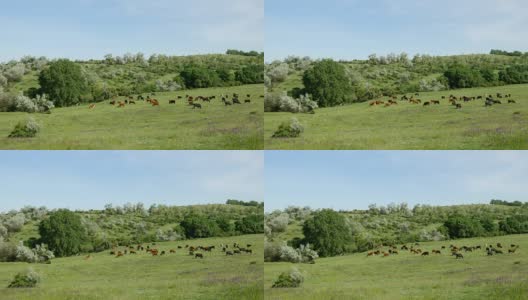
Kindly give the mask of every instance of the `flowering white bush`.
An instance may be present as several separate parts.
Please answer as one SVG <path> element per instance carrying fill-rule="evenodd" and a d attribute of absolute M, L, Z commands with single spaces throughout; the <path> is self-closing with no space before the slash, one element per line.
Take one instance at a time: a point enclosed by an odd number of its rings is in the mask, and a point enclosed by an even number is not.
<path fill-rule="evenodd" d="M 24 246 L 21 241 L 16 248 L 16 260 L 22 262 L 35 263 L 44 262 L 54 258 L 53 252 L 49 250 L 43 245 L 38 245 L 33 249 L 27 248 L 29 247 Z"/>
<path fill-rule="evenodd" d="M 289 223 L 289 215 L 285 213 L 281 213 L 281 214 L 273 218 L 269 221 L 269 226 L 272 232 L 283 232 L 286 230 Z"/>
<path fill-rule="evenodd" d="M 12 67 L 5 72 L 4 75 L 8 80 L 12 82 L 16 82 L 21 80 L 26 71 L 25 66 L 23 63 L 18 63 Z"/>
<path fill-rule="evenodd" d="M 16 110 L 17 111 L 32 113 L 39 112 L 45 112 L 54 107 L 53 102 L 48 100 L 45 95 L 37 95 L 36 98 L 32 99 L 22 94 L 16 95 L 13 100 L 13 103 Z"/>

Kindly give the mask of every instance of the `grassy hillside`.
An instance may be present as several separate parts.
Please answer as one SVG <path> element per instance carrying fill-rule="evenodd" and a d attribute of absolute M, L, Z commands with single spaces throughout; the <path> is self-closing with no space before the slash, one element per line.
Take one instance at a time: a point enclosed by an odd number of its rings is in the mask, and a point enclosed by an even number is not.
<path fill-rule="evenodd" d="M 400 100 L 398 105 L 370 107 L 367 102 L 336 107 L 317 109 L 315 114 L 265 113 L 265 149 L 471 149 L 528 149 L 528 85 L 511 85 L 498 87 L 465 89 L 439 92 L 420 93 L 419 97 L 422 101 L 439 100 L 442 104 L 428 107 L 412 104 Z M 445 100 L 440 100 L 442 96 L 448 96 L 452 94 L 456 96 L 480 96 L 497 93 L 510 94 L 517 103 L 497 105 L 490 107 L 484 107 L 484 100 L 478 100 L 462 104 L 462 109 L 457 110 Z M 270 138 L 281 123 L 293 117 L 297 118 L 306 128 L 299 138 Z M 289 81 L 286 85 L 290 87 Z"/>
<path fill-rule="evenodd" d="M 75 107 L 59 108 L 53 109 L 51 114 L 4 113 L 0 112 L 0 149 L 174 149 L 263 149 L 263 98 L 259 97 L 265 93 L 261 84 L 232 87 L 200 89 L 172 92 L 157 93 L 155 97 L 160 101 L 160 107 L 153 107 L 146 102 L 136 101 L 136 105 L 128 105 L 121 109 L 108 104 L 108 101 L 97 103 L 95 109 L 88 109 L 88 104 Z M 8 139 L 7 137 L 18 122 L 27 120 L 30 116 L 43 126 L 37 137 L 29 139 Z M 183 99 L 178 99 L 176 104 L 169 105 L 167 101 L 187 94 L 194 96 L 216 96 L 216 100 L 202 104 L 202 109 L 191 109 Z M 246 93 L 251 95 L 251 103 L 226 107 L 219 99 L 220 94 L 239 93 L 244 101 Z M 125 100 L 122 96 L 117 100 Z"/>
<path fill-rule="evenodd" d="M 315 264 L 265 263 L 265 273 L 264 284 L 266 299 L 441 299 L 525 299 L 528 294 L 528 234 L 485 238 L 479 238 L 450 241 L 420 243 L 420 249 L 428 251 L 452 244 L 460 246 L 464 245 L 471 246 L 501 243 L 507 248 L 512 244 L 519 244 L 520 248 L 513 254 L 487 256 L 484 249 L 473 252 L 463 252 L 464 259 L 456 259 L 444 250 L 441 255 L 419 256 L 402 250 L 398 255 L 367 257 L 366 253 L 317 259 Z M 298 288 L 270 288 L 273 282 L 281 272 L 287 271 L 294 265 L 306 276 L 302 286 Z"/>
<path fill-rule="evenodd" d="M 169 254 L 155 257 L 142 251 L 136 255 L 130 254 L 117 258 L 108 251 L 92 254 L 88 258 L 84 255 L 74 257 L 53 259 L 51 264 L 0 263 L 0 291 L 2 299 L 150 299 L 263 299 L 262 281 L 263 277 L 263 235 L 246 235 L 221 238 L 198 239 L 186 241 L 157 243 L 156 248 Z M 30 266 L 41 275 L 42 281 L 36 289 L 10 289 L 6 288 L 16 273 L 26 270 Z M 230 256 L 226 256 L 219 248 L 220 244 L 231 244 L 236 242 L 242 245 L 252 244 L 253 253 Z M 204 253 L 204 259 L 196 259 L 190 256 L 184 245 L 205 246 L 215 245 L 216 249 L 209 253 Z M 176 249 L 176 253 L 169 253 L 169 249 Z M 176 248 L 182 245 L 182 249 Z"/>

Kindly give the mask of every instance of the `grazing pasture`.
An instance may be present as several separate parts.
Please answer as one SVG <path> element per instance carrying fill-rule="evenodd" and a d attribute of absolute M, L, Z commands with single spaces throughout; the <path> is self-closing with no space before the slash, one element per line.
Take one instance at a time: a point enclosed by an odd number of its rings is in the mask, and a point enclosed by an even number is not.
<path fill-rule="evenodd" d="M 424 252 L 429 252 L 429 255 L 414 254 L 409 250 L 401 249 L 403 245 L 396 245 L 398 254 L 389 253 L 389 247 L 380 247 L 378 255 L 367 255 L 373 251 L 343 256 L 317 259 L 315 264 L 265 263 L 265 275 L 264 284 L 266 299 L 430 299 L 525 299 L 528 294 L 528 234 L 419 243 L 419 245 L 407 244 L 407 248 L 419 248 Z M 270 288 L 281 272 L 287 272 L 294 265 L 305 277 L 304 283 L 298 288 Z M 471 247 L 480 245 L 480 249 L 458 250 L 464 257 L 458 259 L 451 255 L 450 244 L 460 248 L 464 246 Z M 497 249 L 502 249 L 503 254 L 487 255 L 485 246 L 492 246 Z M 514 253 L 509 253 L 512 244 L 519 247 Z M 498 248 L 498 242 L 504 248 Z M 433 254 L 433 250 L 442 252 Z"/>
<path fill-rule="evenodd" d="M 367 102 L 335 107 L 316 109 L 315 114 L 265 113 L 265 149 L 528 149 L 528 84 L 481 88 L 475 88 L 413 94 L 406 95 L 421 100 L 415 104 L 408 100 L 402 100 L 402 95 L 398 95 L 393 104 L 388 105 L 390 98 L 386 97 Z M 293 117 L 297 118 L 304 127 L 304 133 L 299 138 L 271 138 L 281 123 Z M 486 95 L 493 95 L 494 100 L 502 102 L 486 106 Z M 450 94 L 459 98 L 454 106 L 449 100 Z M 476 98 L 469 101 L 463 101 L 463 96 Z M 375 101 L 383 101 L 378 105 L 369 105 Z M 502 98 L 496 97 L 499 92 Z M 508 93 L 512 97 L 505 98 Z"/>
<path fill-rule="evenodd" d="M 143 94 L 144 100 L 139 99 L 135 94 L 131 103 L 129 97 L 120 97 L 110 100 L 93 104 L 84 104 L 79 106 L 53 109 L 51 114 L 4 113 L 0 112 L 0 149 L 178 149 L 263 149 L 263 84 L 231 87 L 199 89 L 170 92 L 159 92 L 154 95 Z M 11 139 L 7 137 L 18 122 L 27 120 L 30 116 L 43 126 L 37 137 L 28 139 Z M 240 95 L 241 104 L 226 105 L 222 102 L 221 95 L 229 94 L 232 101 L 233 92 Z M 189 105 L 185 95 L 195 97 L 216 97 L 210 101 L 194 100 L 200 107 Z M 147 95 L 158 101 L 158 105 L 147 102 Z M 251 102 L 245 102 L 249 93 Z"/>
<path fill-rule="evenodd" d="M 144 250 L 137 250 L 137 245 L 131 245 L 133 248 L 117 247 L 114 254 L 110 254 L 111 250 L 89 255 L 52 259 L 52 264 L 0 263 L 0 292 L 2 299 L 150 299 L 263 299 L 263 235 L 246 235 L 221 238 L 212 238 L 189 240 L 174 242 L 159 242 L 154 245 L 146 243 L 142 244 Z M 35 289 L 10 289 L 6 288 L 16 273 L 26 270 L 30 266 L 41 275 L 41 282 Z M 241 247 L 246 247 L 249 243 L 253 253 L 226 255 L 219 246 L 226 243 L 231 250 L 234 242 L 239 243 Z M 215 249 L 205 250 L 196 250 L 193 252 L 202 254 L 202 259 L 190 255 L 187 245 L 202 246 L 206 247 L 214 245 Z M 145 250 L 147 246 L 158 250 L 159 254 L 155 256 Z"/>

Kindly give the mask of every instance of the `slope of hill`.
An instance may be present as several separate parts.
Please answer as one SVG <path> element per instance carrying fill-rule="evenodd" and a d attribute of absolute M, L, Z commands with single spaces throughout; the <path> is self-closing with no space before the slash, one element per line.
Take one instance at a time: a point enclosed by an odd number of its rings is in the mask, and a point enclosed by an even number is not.
<path fill-rule="evenodd" d="M 441 254 L 425 256 L 411 254 L 407 251 L 400 250 L 398 255 L 367 257 L 367 253 L 361 253 L 336 257 L 317 259 L 315 264 L 270 263 L 265 263 L 265 276 L 264 283 L 266 299 L 432 299 L 525 299 L 528 294 L 528 234 L 483 238 L 464 239 L 453 241 L 430 242 L 420 243 L 419 247 L 425 251 L 447 247 Z M 471 252 L 463 252 L 464 258 L 459 260 L 451 256 L 448 249 L 450 244 L 474 246 L 479 245 L 484 246 L 501 242 L 508 249 L 512 243 L 520 246 L 514 254 L 509 253 L 487 256 L 484 249 Z M 289 271 L 295 265 L 304 276 L 304 283 L 298 288 L 270 288 L 280 273 Z"/>
<path fill-rule="evenodd" d="M 154 247 L 168 254 L 160 256 L 152 256 L 144 251 L 119 257 L 112 255 L 107 251 L 95 254 L 53 259 L 52 264 L 0 263 L 0 291 L 2 299 L 146 299 L 263 299 L 262 281 L 263 277 L 263 236 L 258 234 L 218 238 L 211 238 L 174 242 L 159 242 Z M 25 271 L 30 266 L 41 275 L 41 282 L 37 288 L 29 289 L 10 289 L 6 288 L 16 273 Z M 233 245 L 234 241 L 242 245 L 251 244 L 252 254 L 245 254 L 227 256 L 219 248 L 221 244 Z M 204 259 L 191 257 L 184 245 L 215 245 L 216 249 L 211 252 L 203 252 Z M 175 249 L 175 253 L 170 253 L 170 249 Z"/>
<path fill-rule="evenodd" d="M 160 106 L 154 107 L 143 101 L 120 108 L 108 104 L 109 101 L 97 103 L 94 109 L 89 109 L 88 104 L 74 107 L 56 108 L 49 114 L 31 114 L 19 112 L 0 112 L 0 148 L 5 149 L 177 149 L 263 149 L 263 86 L 259 84 L 231 87 L 198 89 L 186 91 L 156 93 L 156 97 L 160 102 Z M 17 123 L 25 121 L 32 116 L 42 127 L 37 137 L 29 139 L 13 139 L 7 137 Z M 217 96 L 209 103 L 202 103 L 202 109 L 192 109 L 184 99 L 178 99 L 175 104 L 169 105 L 169 100 L 187 95 Z M 241 105 L 225 106 L 220 100 L 220 95 L 238 93 L 243 97 L 250 93 L 251 103 L 243 103 L 244 97 Z M 124 97 L 118 100 L 124 101 Z"/>

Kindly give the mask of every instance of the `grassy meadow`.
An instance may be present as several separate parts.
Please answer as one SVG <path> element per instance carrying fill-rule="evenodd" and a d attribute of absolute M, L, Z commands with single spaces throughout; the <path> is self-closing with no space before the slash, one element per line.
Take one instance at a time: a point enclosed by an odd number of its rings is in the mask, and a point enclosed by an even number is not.
<path fill-rule="evenodd" d="M 393 150 L 402 149 L 409 150 L 448 149 L 452 150 L 461 149 L 528 149 L 528 84 L 482 88 L 478 88 L 422 93 L 417 97 L 423 101 L 440 100 L 441 104 L 426 107 L 399 100 L 397 105 L 386 107 L 380 106 L 370 107 L 368 102 L 328 108 L 317 109 L 314 114 L 295 114 L 280 112 L 265 113 L 264 121 L 265 149 L 382 149 Z M 511 94 L 516 103 L 507 105 L 507 99 L 502 99 L 503 104 L 484 108 L 484 100 L 477 100 L 461 104 L 463 108 L 458 110 L 449 104 L 447 99 L 450 94 L 457 96 L 480 96 L 498 93 Z M 304 131 L 299 138 L 275 138 L 271 137 L 282 122 L 290 120 L 294 116 L 304 125 Z M 277 89 L 286 90 L 299 85 L 299 77 L 293 77 Z M 442 101 L 441 96 L 447 96 Z"/>
<path fill-rule="evenodd" d="M 428 256 L 415 255 L 407 251 L 399 250 L 399 254 L 386 257 L 377 256 L 367 257 L 367 252 L 330 258 L 318 258 L 315 264 L 295 264 L 282 262 L 265 263 L 264 287 L 266 299 L 280 300 L 295 299 L 408 299 L 526 299 L 528 295 L 528 234 L 483 238 L 476 238 L 446 241 L 420 243 L 419 248 L 426 252 L 446 246 L 440 255 L 436 254 Z M 450 244 L 458 246 L 483 246 L 502 242 L 504 255 L 487 256 L 485 250 L 477 250 L 473 252 L 463 252 L 464 259 L 456 259 L 448 254 Z M 296 267 L 304 274 L 304 283 L 298 288 L 270 288 L 280 273 L 289 271 L 292 267 Z M 521 247 L 513 254 L 508 254 L 509 244 L 517 244 Z M 387 247 L 381 249 L 387 251 Z"/>
<path fill-rule="evenodd" d="M 145 299 L 263 299 L 263 235 L 247 235 L 221 238 L 211 238 L 171 242 L 159 242 L 155 247 L 161 251 L 166 251 L 167 255 L 155 257 L 144 252 L 117 257 L 109 254 L 109 250 L 95 254 L 53 259 L 52 264 L 0 263 L 0 298 L 5 299 Z M 41 275 L 41 283 L 35 288 L 10 289 L 6 288 L 16 273 L 26 270 L 30 266 Z M 235 241 L 244 247 L 249 243 L 254 253 L 226 256 L 219 248 L 220 244 L 227 244 L 231 246 Z M 208 246 L 215 245 L 216 249 L 211 252 L 204 252 L 204 259 L 191 257 L 184 245 L 199 246 Z M 176 253 L 169 253 L 169 249 L 175 249 Z M 182 245 L 182 250 L 176 247 Z"/>
<path fill-rule="evenodd" d="M 160 107 L 153 107 L 148 103 L 142 101 L 120 108 L 108 104 L 109 101 L 97 103 L 94 109 L 89 109 L 87 104 L 79 106 L 53 109 L 51 114 L 6 113 L 0 112 L 0 149 L 172 149 L 263 149 L 263 100 L 260 96 L 264 93 L 263 84 L 241 86 L 187 90 L 175 92 L 159 92 L 153 97 L 160 101 Z M 42 127 L 36 138 L 18 138 L 12 139 L 7 137 L 17 123 L 26 120 L 32 116 Z M 202 109 L 193 109 L 187 105 L 185 98 L 186 93 L 192 96 L 217 96 L 211 103 L 202 103 Z M 221 101 L 220 94 L 239 93 L 241 102 L 246 99 L 246 94 L 251 94 L 251 102 L 226 107 Z M 175 99 L 181 95 L 184 99 L 177 99 L 176 104 L 168 104 L 169 99 Z M 120 97 L 116 100 L 124 101 L 125 97 Z"/>

